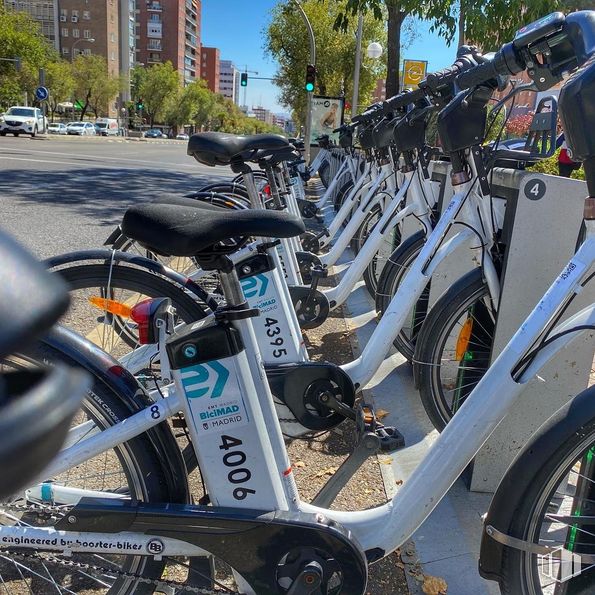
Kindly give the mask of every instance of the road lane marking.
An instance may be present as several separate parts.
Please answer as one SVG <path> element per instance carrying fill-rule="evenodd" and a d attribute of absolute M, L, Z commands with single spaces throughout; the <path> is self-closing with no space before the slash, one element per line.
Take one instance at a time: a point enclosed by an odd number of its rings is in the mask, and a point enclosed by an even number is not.
<path fill-rule="evenodd" d="M 114 160 L 119 162 L 140 163 L 163 166 L 164 165 L 188 168 L 196 168 L 197 164 L 191 164 L 145 160 L 104 156 L 83 154 L 75 153 L 77 154 L 63 152 L 31 150 L 22 148 L 0 147 L 0 151 L 14 151 L 12 150 L 23 151 L 22 155 L 31 154 L 62 155 L 72 157 L 83 158 L 97 160 Z"/>
<path fill-rule="evenodd" d="M 117 167 L 115 165 L 98 163 L 98 164 L 67 161 L 57 161 L 34 158 L 17 157 L 7 156 L 3 154 L 0 154 L 0 158 L 3 160 L 11 160 L 41 163 L 76 166 L 82 169 L 88 168 L 122 170 L 133 171 L 139 171 L 138 167 L 129 166 Z M 153 169 L 157 171 L 163 171 L 166 169 L 175 169 L 172 167 L 159 167 L 158 164 L 152 164 L 155 166 L 151 168 L 146 167 L 143 169 Z"/>

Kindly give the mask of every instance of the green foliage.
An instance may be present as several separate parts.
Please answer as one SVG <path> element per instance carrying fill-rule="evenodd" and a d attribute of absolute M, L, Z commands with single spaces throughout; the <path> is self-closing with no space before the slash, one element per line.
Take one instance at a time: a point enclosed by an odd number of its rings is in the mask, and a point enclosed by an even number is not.
<path fill-rule="evenodd" d="M 59 103 L 71 100 L 75 86 L 75 82 L 70 62 L 61 61 L 51 62 L 46 66 L 46 84 L 50 91 L 50 96 L 48 101 L 48 105 L 52 122 Z"/>
<path fill-rule="evenodd" d="M 354 60 L 357 22 L 351 22 L 345 31 L 336 31 L 333 27 L 342 7 L 336 2 L 331 0 L 306 0 L 301 3 L 312 25 L 317 46 L 316 67 L 317 72 L 315 94 L 346 97 L 350 102 L 353 91 Z M 306 71 L 310 58 L 307 29 L 299 12 L 292 4 L 280 3 L 272 9 L 270 23 L 265 31 L 265 50 L 280 65 L 276 74 L 276 83 L 281 89 L 280 102 L 290 108 L 299 122 L 304 122 L 307 93 L 304 88 Z M 371 41 L 377 41 L 385 36 L 382 23 L 369 14 L 364 19 L 362 46 L 364 50 L 360 75 L 360 105 L 364 106 L 369 103 L 377 79 L 385 73 L 383 60 L 371 60 L 365 56 L 365 49 Z"/>
<path fill-rule="evenodd" d="M 552 175 L 559 175 L 558 168 L 558 157 L 561 149 L 558 149 L 553 156 L 547 159 L 538 161 L 535 165 L 529 168 L 532 171 Z M 571 178 L 581 180 L 585 179 L 584 169 L 581 167 L 580 169 L 576 170 L 572 173 Z"/>
<path fill-rule="evenodd" d="M 79 53 L 72 64 L 72 70 L 75 82 L 75 98 L 82 105 L 81 114 L 82 120 L 90 109 L 97 115 L 107 112 L 109 102 L 115 98 L 120 88 L 120 80 L 109 75 L 106 59 L 98 55 L 87 56 Z"/>
<path fill-rule="evenodd" d="M 21 71 L 17 72 L 14 62 L 0 61 L 0 106 L 7 106 L 22 103 L 25 91 L 31 95 L 38 82 L 37 76 L 38 68 L 47 64 L 51 59 L 55 59 L 55 54 L 44 36 L 40 33 L 39 24 L 25 13 L 9 11 L 0 5 L 0 57 L 9 59 L 20 58 L 21 62 Z"/>
<path fill-rule="evenodd" d="M 144 105 L 144 112 L 149 119 L 150 125 L 153 126 L 155 121 L 164 119 L 169 100 L 178 90 L 180 86 L 180 78 L 179 74 L 173 67 L 172 62 L 168 62 L 161 64 L 157 64 L 146 69 L 141 81 L 138 89 L 139 97 L 142 97 Z"/>

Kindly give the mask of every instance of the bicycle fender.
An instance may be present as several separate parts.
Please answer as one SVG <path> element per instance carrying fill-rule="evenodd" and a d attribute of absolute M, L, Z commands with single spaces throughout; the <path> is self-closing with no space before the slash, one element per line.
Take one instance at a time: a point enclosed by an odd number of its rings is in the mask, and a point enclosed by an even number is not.
<path fill-rule="evenodd" d="M 541 426 L 516 457 L 498 486 L 490 505 L 484 524 L 478 565 L 480 575 L 487 580 L 499 581 L 502 576 L 502 564 L 505 546 L 497 542 L 486 533 L 486 527 L 492 526 L 506 535 L 511 535 L 513 520 L 517 509 L 525 498 L 532 483 L 542 467 L 554 454 L 557 449 L 576 433 L 584 433 L 592 430 L 595 425 L 595 385 L 578 395 L 562 407 Z M 520 534 L 512 536 L 521 538 Z"/>
<path fill-rule="evenodd" d="M 77 365 L 86 370 L 93 376 L 98 379 L 119 397 L 123 406 L 132 414 L 138 412 L 155 402 L 140 385 L 131 373 L 120 365 L 115 359 L 88 340 L 71 330 L 58 325 L 53 328 L 40 342 L 65 355 Z M 145 432 L 159 456 L 164 476 L 167 481 L 171 502 L 186 503 L 191 502 L 187 478 L 187 473 L 180 449 L 166 420 Z"/>

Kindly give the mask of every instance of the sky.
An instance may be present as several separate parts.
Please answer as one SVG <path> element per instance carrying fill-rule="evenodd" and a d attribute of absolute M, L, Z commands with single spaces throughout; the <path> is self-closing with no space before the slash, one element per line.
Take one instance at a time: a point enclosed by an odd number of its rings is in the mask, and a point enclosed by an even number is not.
<path fill-rule="evenodd" d="M 242 70 L 246 67 L 260 74 L 251 76 L 272 77 L 276 70 L 276 64 L 271 58 L 265 55 L 263 31 L 269 21 L 271 8 L 281 0 L 202 0 L 202 45 L 220 48 L 220 59 L 232 60 L 238 69 Z M 450 65 L 454 61 L 456 46 L 448 47 L 444 41 L 429 31 L 429 27 L 420 21 L 417 25 L 417 37 L 407 50 L 403 50 L 403 59 L 427 60 L 429 71 L 437 70 Z M 278 89 L 270 81 L 251 78 L 246 91 L 248 105 L 260 105 L 276 113 L 288 111 L 278 103 Z M 386 40 L 378 40 L 384 47 Z M 243 89 L 241 99 L 243 104 Z"/>

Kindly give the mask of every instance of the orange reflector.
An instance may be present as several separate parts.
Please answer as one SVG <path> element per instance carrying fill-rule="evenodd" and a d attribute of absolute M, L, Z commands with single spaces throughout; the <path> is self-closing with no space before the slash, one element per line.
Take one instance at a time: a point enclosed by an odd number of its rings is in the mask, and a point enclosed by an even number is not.
<path fill-rule="evenodd" d="M 87 299 L 91 304 L 99 309 L 124 318 L 129 318 L 131 315 L 132 307 L 117 301 L 94 296 L 92 296 Z"/>
<path fill-rule="evenodd" d="M 460 362 L 464 356 L 467 351 L 471 336 L 473 324 L 473 318 L 468 317 L 462 327 L 457 340 L 456 349 L 456 360 Z"/>

